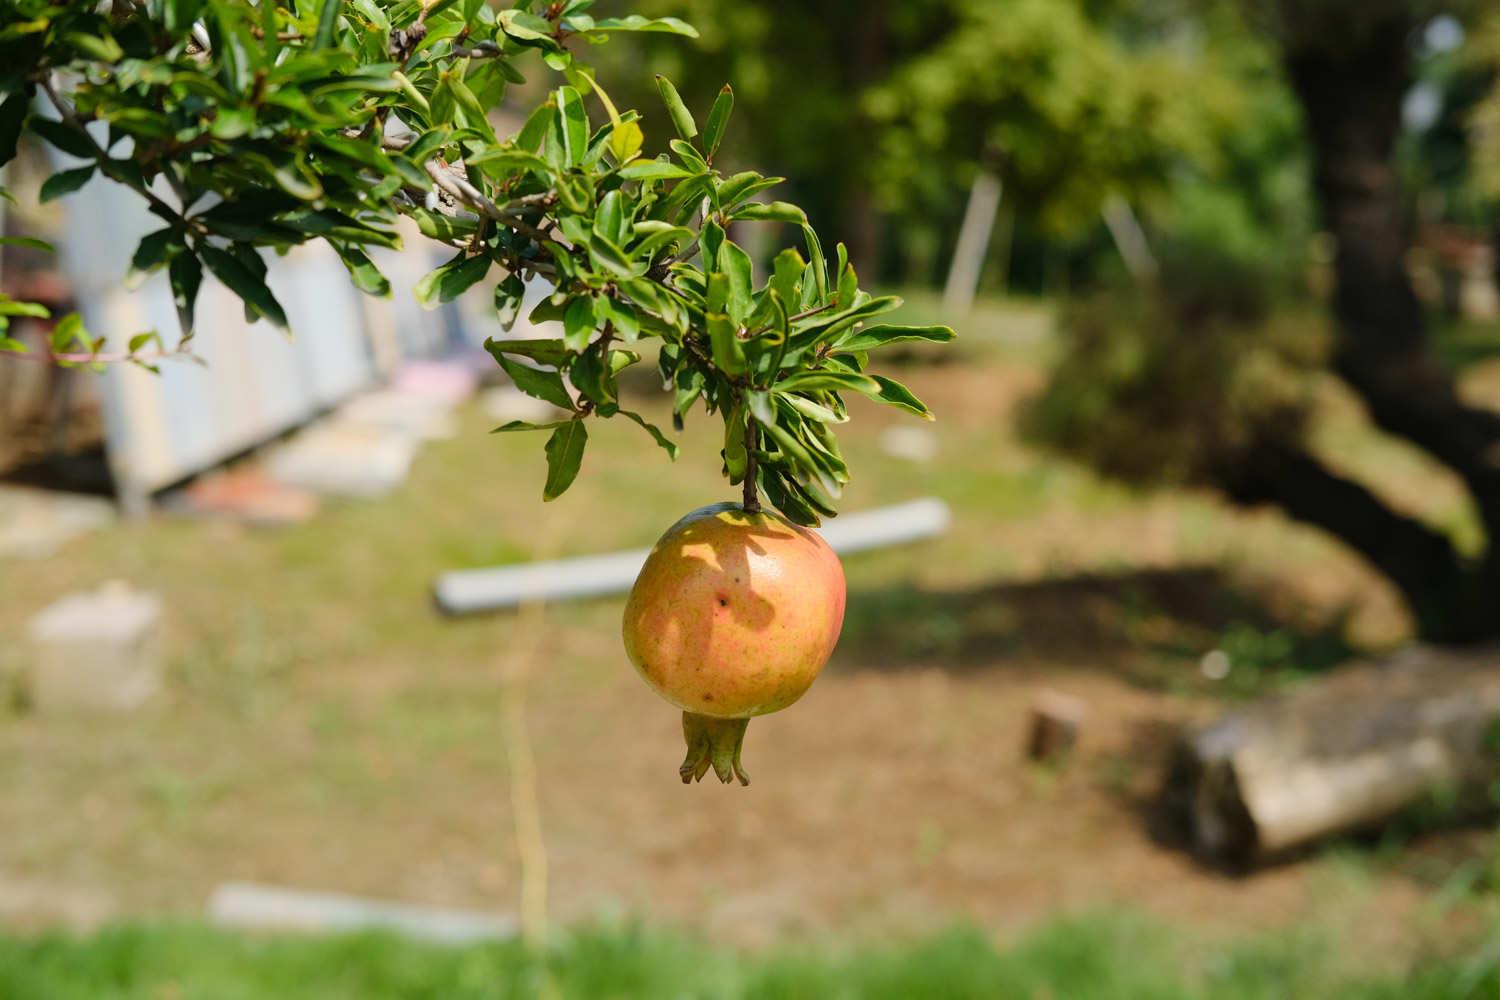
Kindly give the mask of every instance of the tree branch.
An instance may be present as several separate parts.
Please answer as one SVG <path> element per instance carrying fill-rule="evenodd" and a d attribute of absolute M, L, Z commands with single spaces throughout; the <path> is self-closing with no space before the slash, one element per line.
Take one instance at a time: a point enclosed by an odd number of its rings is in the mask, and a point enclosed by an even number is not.
<path fill-rule="evenodd" d="M 1415 519 L 1396 512 L 1365 487 L 1330 470 L 1314 456 L 1293 445 L 1265 441 L 1220 470 L 1214 479 L 1234 501 L 1244 505 L 1274 504 L 1294 518 L 1327 531 L 1355 550 L 1396 585 L 1417 619 L 1422 635 L 1439 641 L 1477 638 L 1490 618 L 1489 597 L 1480 592 L 1476 575 L 1466 567 L 1448 538 Z"/>
<path fill-rule="evenodd" d="M 184 216 L 144 185 L 119 176 L 112 169 L 113 163 L 107 152 L 96 142 L 70 103 L 59 94 L 50 76 L 41 80 L 42 89 L 64 122 L 86 140 L 98 165 L 112 179 L 124 184 L 146 199 L 156 212 L 166 220 L 200 233 L 207 232 L 203 227 Z"/>

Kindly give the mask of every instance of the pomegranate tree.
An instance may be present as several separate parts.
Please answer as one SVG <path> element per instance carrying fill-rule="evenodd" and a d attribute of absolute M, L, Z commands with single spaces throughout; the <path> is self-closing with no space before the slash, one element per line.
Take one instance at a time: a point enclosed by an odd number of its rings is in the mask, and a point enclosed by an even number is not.
<path fill-rule="evenodd" d="M 483 0 L 176 0 L 59 4 L 49 0 L 6 0 L 0 40 L 0 167 L 23 141 L 45 143 L 73 159 L 36 193 L 47 202 L 102 176 L 142 197 L 160 224 L 134 251 L 133 273 L 165 272 L 183 329 L 175 345 L 151 331 L 112 351 L 73 313 L 54 324 L 46 348 L 57 363 L 155 362 L 190 351 L 195 302 L 206 273 L 243 299 L 247 316 L 285 327 L 288 319 L 267 281 L 263 252 L 321 240 L 340 256 L 361 291 L 391 294 L 369 248 L 398 246 L 400 219 L 453 255 L 415 285 L 417 299 L 432 308 L 488 281 L 498 326 L 510 329 L 532 280 L 553 289 L 529 317 L 562 325 L 560 338 L 489 339 L 487 348 L 522 391 L 559 407 L 562 419 L 498 430 L 547 430 L 545 501 L 561 496 L 579 474 L 591 418 L 626 416 L 675 458 L 678 446 L 658 427 L 622 404 L 618 373 L 643 361 L 652 341 L 677 428 L 698 404 L 724 421 L 723 473 L 743 490 L 743 503 L 689 514 L 662 538 L 636 585 L 625 619 L 626 646 L 645 679 L 685 711 L 686 778 L 739 775 L 739 747 L 748 717 L 786 707 L 805 691 L 833 648 L 843 614 L 845 582 L 836 557 L 809 527 L 833 513 L 850 473 L 833 434 L 853 393 L 930 418 L 926 406 L 895 380 L 868 371 L 869 352 L 894 341 L 950 341 L 947 327 L 869 325 L 900 300 L 864 292 L 841 244 L 830 260 L 799 207 L 763 197 L 782 181 L 750 170 L 724 175 L 715 161 L 735 100 L 726 85 L 700 124 L 669 81 L 657 77 L 664 113 L 648 156 L 647 115 L 619 109 L 579 53 L 617 32 L 697 33 L 676 17 L 596 16 L 592 0 L 517 0 L 506 7 Z M 515 135 L 500 134 L 490 113 L 513 83 L 542 65 L 561 77 Z M 801 244 L 758 262 L 731 237 L 754 225 L 790 226 Z M 0 351 L 28 350 L 8 329 L 12 319 L 50 321 L 46 308 L 0 295 Z"/>

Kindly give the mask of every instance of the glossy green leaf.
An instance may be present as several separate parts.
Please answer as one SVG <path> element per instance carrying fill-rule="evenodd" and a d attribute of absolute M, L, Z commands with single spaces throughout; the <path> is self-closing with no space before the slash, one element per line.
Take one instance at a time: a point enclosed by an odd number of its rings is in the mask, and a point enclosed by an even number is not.
<path fill-rule="evenodd" d="M 835 341 L 837 349 L 843 351 L 866 351 L 891 343 L 906 341 L 917 341 L 933 343 L 945 343 L 953 340 L 956 336 L 951 328 L 943 326 L 902 326 L 887 325 L 871 327 L 851 332 Z"/>
<path fill-rule="evenodd" d="M 703 135 L 703 145 L 706 156 L 711 159 L 718 149 L 726 130 L 734 102 L 734 94 L 731 86 L 725 83 L 715 101 L 707 119 Z"/>
<path fill-rule="evenodd" d="M 579 471 L 587 440 L 587 432 L 582 418 L 575 418 L 554 430 L 545 447 L 548 469 L 543 495 L 544 501 L 550 501 L 562 495 L 573 483 Z"/>
<path fill-rule="evenodd" d="M 823 390 L 842 391 L 852 391 L 868 394 L 878 393 L 880 385 L 873 379 L 865 375 L 824 370 L 812 370 L 792 374 L 776 382 L 776 387 L 784 392 Z"/>
<path fill-rule="evenodd" d="M 663 75 L 658 74 L 655 78 L 662 98 L 674 127 L 681 139 L 685 141 L 693 139 L 698 133 L 697 126 L 690 112 L 673 83 Z"/>
<path fill-rule="evenodd" d="M 554 429 L 572 423 L 572 418 L 569 419 L 536 423 L 514 420 L 492 429 L 490 433 L 503 433 L 525 431 L 545 430 Z"/>
<path fill-rule="evenodd" d="M 538 369 L 510 359 L 503 353 L 491 348 L 491 352 L 518 388 L 528 395 L 567 410 L 574 410 L 574 405 L 558 372 Z"/>
<path fill-rule="evenodd" d="M 929 420 L 935 419 L 928 407 L 902 384 L 883 376 L 875 375 L 870 377 L 877 385 L 877 391 L 860 390 L 866 395 L 881 402 L 906 410 Z"/>
<path fill-rule="evenodd" d="M 638 14 L 623 17 L 602 18 L 594 21 L 592 30 L 603 31 L 662 32 L 697 38 L 699 32 L 689 24 L 675 17 L 648 18 Z"/>
<path fill-rule="evenodd" d="M 554 367 L 563 363 L 569 354 L 568 349 L 561 340 L 548 338 L 538 339 L 504 339 L 488 338 L 483 345 L 498 361 L 503 353 L 529 358 L 542 364 Z"/>
<path fill-rule="evenodd" d="M 94 165 L 57 172 L 51 176 L 43 183 L 38 196 L 40 202 L 45 203 L 77 190 L 86 184 L 92 177 L 95 171 Z"/>
<path fill-rule="evenodd" d="M 436 309 L 440 304 L 453 300 L 474 285 L 487 274 L 491 263 L 487 257 L 482 256 L 468 257 L 462 252 L 423 277 L 414 288 L 414 296 L 425 309 Z"/>
<path fill-rule="evenodd" d="M 198 251 L 203 262 L 218 279 L 243 300 L 247 307 L 280 328 L 287 329 L 288 322 L 284 311 L 263 279 L 237 257 L 230 253 L 211 247 L 201 246 Z"/>
<path fill-rule="evenodd" d="M 693 172 L 663 159 L 634 162 L 620 169 L 619 175 L 622 179 L 639 181 L 677 179 L 693 176 Z"/>
<path fill-rule="evenodd" d="M 657 426 L 647 420 L 638 413 L 622 408 L 619 413 L 638 424 L 647 431 L 661 448 L 666 451 L 672 460 L 676 460 L 679 453 L 678 445 L 667 437 Z"/>

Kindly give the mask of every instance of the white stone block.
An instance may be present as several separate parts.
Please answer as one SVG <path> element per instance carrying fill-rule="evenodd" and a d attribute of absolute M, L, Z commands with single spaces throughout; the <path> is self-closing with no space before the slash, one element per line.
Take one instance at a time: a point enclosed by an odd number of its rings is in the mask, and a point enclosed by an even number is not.
<path fill-rule="evenodd" d="M 122 583 L 110 583 L 96 591 L 69 595 L 35 615 L 29 626 L 30 655 L 24 668 L 31 704 L 42 712 L 79 710 L 126 711 L 139 707 L 159 689 L 161 681 L 160 642 L 161 603 L 154 594 L 134 591 Z"/>

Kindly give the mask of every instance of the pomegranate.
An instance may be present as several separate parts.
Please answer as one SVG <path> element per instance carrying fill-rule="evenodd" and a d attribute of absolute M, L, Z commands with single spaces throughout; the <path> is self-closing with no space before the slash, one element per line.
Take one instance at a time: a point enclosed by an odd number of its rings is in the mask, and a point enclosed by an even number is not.
<path fill-rule="evenodd" d="M 748 512 L 738 504 L 721 503 L 694 510 L 672 526 L 655 545 L 632 588 L 624 613 L 623 630 L 626 652 L 642 677 L 664 698 L 681 708 L 688 753 L 679 773 L 685 783 L 701 779 L 711 765 L 720 781 L 750 783 L 741 764 L 741 748 L 749 718 L 785 709 L 806 692 L 832 652 L 842 626 L 847 588 L 839 558 L 817 533 L 769 512 Z"/>

